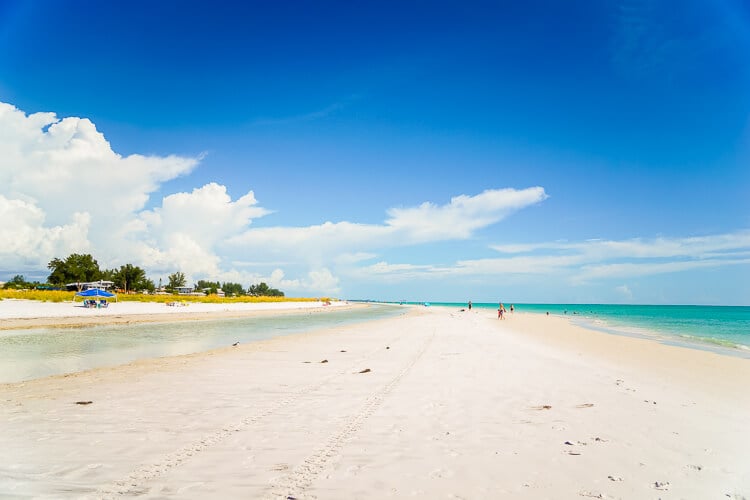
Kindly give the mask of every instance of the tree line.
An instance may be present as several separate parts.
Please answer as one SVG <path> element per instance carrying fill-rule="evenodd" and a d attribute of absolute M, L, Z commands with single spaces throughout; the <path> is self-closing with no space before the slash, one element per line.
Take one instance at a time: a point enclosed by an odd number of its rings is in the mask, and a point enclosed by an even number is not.
<path fill-rule="evenodd" d="M 66 259 L 55 258 L 49 262 L 47 267 L 51 272 L 47 279 L 47 283 L 31 282 L 26 281 L 22 275 L 17 275 L 5 284 L 3 288 L 34 288 L 39 289 L 64 288 L 67 283 L 77 283 L 80 292 L 81 283 L 100 281 L 112 281 L 117 288 L 126 292 L 131 291 L 146 291 L 152 294 L 157 288 L 153 280 L 147 278 L 146 273 L 141 267 L 130 264 L 126 264 L 114 269 L 101 270 L 97 261 L 89 254 L 71 254 Z M 192 287 L 197 291 L 204 291 L 208 294 L 216 294 L 220 289 L 228 296 L 240 296 L 244 295 L 259 296 L 285 296 L 280 290 L 270 287 L 265 283 L 254 284 L 245 289 L 238 283 L 227 282 L 223 283 L 200 280 Z M 168 282 L 163 288 L 169 292 L 175 292 L 177 288 L 186 286 L 186 278 L 184 273 L 176 272 L 168 275 Z M 162 288 L 161 278 L 158 287 Z"/>

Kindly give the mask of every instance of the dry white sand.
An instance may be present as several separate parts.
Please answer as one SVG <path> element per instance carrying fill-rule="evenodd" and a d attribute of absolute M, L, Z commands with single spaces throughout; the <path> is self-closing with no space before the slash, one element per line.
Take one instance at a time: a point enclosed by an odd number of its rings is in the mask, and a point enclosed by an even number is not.
<path fill-rule="evenodd" d="M 56 303 L 17 299 L 0 300 L 0 330 L 28 328 L 46 326 L 59 327 L 101 324 L 193 320 L 247 316 L 272 312 L 278 314 L 284 312 L 350 306 L 346 301 L 333 301 L 328 306 L 319 301 L 235 303 L 202 303 L 179 302 L 174 306 L 162 303 L 129 301 L 121 302 L 111 302 L 107 308 L 85 308 L 82 300 Z"/>
<path fill-rule="evenodd" d="M 583 330 L 562 318 L 517 314 L 502 322 L 490 311 L 463 312 L 437 308 L 412 308 L 405 316 L 266 341 L 197 355 L 144 361 L 125 366 L 0 386 L 0 496 L 47 498 L 309 498 L 332 499 L 430 498 L 633 498 L 744 498 L 750 496 L 749 360 Z"/>

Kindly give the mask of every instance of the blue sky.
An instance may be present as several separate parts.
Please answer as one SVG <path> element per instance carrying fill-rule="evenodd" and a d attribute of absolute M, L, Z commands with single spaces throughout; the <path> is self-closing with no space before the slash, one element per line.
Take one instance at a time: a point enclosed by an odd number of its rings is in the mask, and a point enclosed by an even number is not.
<path fill-rule="evenodd" d="M 92 253 L 107 269 L 130 262 L 143 266 L 155 280 L 179 269 L 192 278 L 251 283 L 264 280 L 295 296 L 331 295 L 348 298 L 478 301 L 750 304 L 750 8 L 739 0 L 528 2 L 110 2 L 0 1 L 0 238 L 13 243 L 0 250 L 0 280 L 19 274 L 44 280 L 48 260 L 75 252 Z"/>

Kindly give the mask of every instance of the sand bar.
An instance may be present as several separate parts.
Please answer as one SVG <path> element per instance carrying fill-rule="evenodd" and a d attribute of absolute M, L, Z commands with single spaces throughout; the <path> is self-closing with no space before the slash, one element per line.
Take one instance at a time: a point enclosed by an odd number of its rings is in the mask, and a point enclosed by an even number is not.
<path fill-rule="evenodd" d="M 257 315 L 291 313 L 302 311 L 322 311 L 334 308 L 358 306 L 344 301 L 335 301 L 326 306 L 320 301 L 298 302 L 216 303 L 179 303 L 175 306 L 152 302 L 113 302 L 106 308 L 87 308 L 83 306 L 82 301 L 57 303 L 15 299 L 0 300 L 0 330 L 21 329 L 44 327 L 75 327 L 102 324 L 119 324 L 152 322 L 201 320 L 242 317 Z"/>
<path fill-rule="evenodd" d="M 439 308 L 410 308 L 407 315 L 192 355 L 143 361 L 123 366 L 0 386 L 0 438 L 6 458 L 0 464 L 0 496 L 52 498 L 314 498 L 325 499 L 438 498 L 745 498 L 750 496 L 750 397 L 747 392 L 750 360 L 580 329 L 562 318 L 517 313 L 502 322 L 490 311 L 463 312 Z"/>

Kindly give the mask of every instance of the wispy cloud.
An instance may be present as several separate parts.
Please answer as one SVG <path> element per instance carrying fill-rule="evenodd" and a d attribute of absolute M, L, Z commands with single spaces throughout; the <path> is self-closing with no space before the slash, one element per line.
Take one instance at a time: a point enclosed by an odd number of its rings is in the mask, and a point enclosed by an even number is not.
<path fill-rule="evenodd" d="M 627 278 L 681 272 L 705 268 L 714 268 L 750 264 L 750 257 L 741 259 L 711 259 L 664 262 L 637 262 L 615 263 L 582 266 L 580 275 L 575 277 L 576 281 L 587 281 L 600 278 Z"/>
<path fill-rule="evenodd" d="M 523 275 L 566 279 L 572 284 L 611 278 L 628 278 L 688 271 L 694 269 L 715 268 L 750 264 L 750 230 L 698 237 L 614 240 L 592 240 L 577 242 L 547 242 L 528 244 L 497 245 L 492 248 L 506 255 L 501 257 L 466 260 L 461 260 L 447 266 L 416 266 L 382 262 L 360 270 L 374 275 L 400 278 L 407 276 L 413 279 L 418 277 L 429 278 L 436 276 L 514 276 Z"/>
<path fill-rule="evenodd" d="M 623 296 L 626 300 L 629 300 L 633 298 L 633 294 L 629 287 L 626 285 L 620 285 L 615 288 L 616 292 L 617 292 Z"/>
<path fill-rule="evenodd" d="M 390 217 L 385 223 L 395 231 L 408 234 L 410 240 L 415 242 L 467 238 L 477 229 L 496 223 L 521 208 L 542 202 L 549 197 L 541 186 L 519 190 L 512 189 L 488 190 L 476 196 L 463 195 L 452 198 L 448 204 L 440 206 L 430 203 L 424 203 L 418 207 L 408 208 L 394 208 L 387 211 Z"/>
<path fill-rule="evenodd" d="M 680 238 L 668 238 L 660 237 L 651 239 L 637 238 L 617 241 L 596 239 L 579 242 L 549 242 L 530 244 L 504 245 L 495 245 L 491 247 L 501 253 L 513 254 L 547 252 L 566 252 L 585 255 L 588 260 L 607 259 L 613 259 L 621 257 L 642 259 L 647 258 L 672 257 L 688 257 L 697 259 L 720 256 L 736 256 L 750 250 L 750 231 L 740 231 L 738 232 L 707 236 Z"/>
<path fill-rule="evenodd" d="M 645 0 L 620 0 L 613 7 L 614 27 L 610 44 L 612 65 L 621 76 L 635 80 L 653 79 L 657 81 L 682 76 L 693 71 L 704 71 L 706 66 L 715 64 L 714 59 L 732 57 L 737 42 L 744 43 L 741 32 L 732 28 L 736 25 L 737 13 L 728 11 L 741 9 L 721 6 L 725 1 L 687 3 L 677 8 L 671 3 Z"/>
<path fill-rule="evenodd" d="M 750 263 L 750 231 L 745 231 L 707 236 L 680 238 L 665 238 L 617 240 L 594 240 L 566 243 L 554 242 L 524 245 L 499 245 L 493 248 L 501 252 L 524 255 L 490 260 L 511 268 L 514 263 L 523 263 L 522 269 L 546 269 L 557 274 L 566 273 L 576 282 L 602 278 L 642 276 L 686 271 L 691 269 L 730 266 Z"/>
<path fill-rule="evenodd" d="M 332 115 L 344 109 L 352 103 L 360 98 L 359 94 L 351 96 L 331 104 L 321 109 L 311 111 L 294 115 L 278 117 L 264 117 L 253 120 L 248 124 L 251 126 L 286 125 L 308 122 L 322 119 Z"/>
<path fill-rule="evenodd" d="M 337 223 L 328 222 L 318 225 L 303 227 L 276 227 L 251 229 L 228 240 L 226 245 L 238 248 L 271 248 L 280 253 L 298 252 L 299 248 L 304 247 L 308 256 L 312 258 L 321 258 L 325 255 L 338 255 L 354 253 L 368 254 L 377 249 L 399 247 L 438 241 L 459 240 L 469 238 L 479 229 L 496 223 L 513 213 L 526 207 L 542 202 L 547 196 L 543 188 L 535 187 L 520 190 L 506 189 L 487 190 L 475 196 L 463 195 L 452 198 L 447 204 L 441 205 L 427 202 L 415 207 L 388 209 L 389 217 L 381 224 L 364 224 L 346 221 Z"/>

